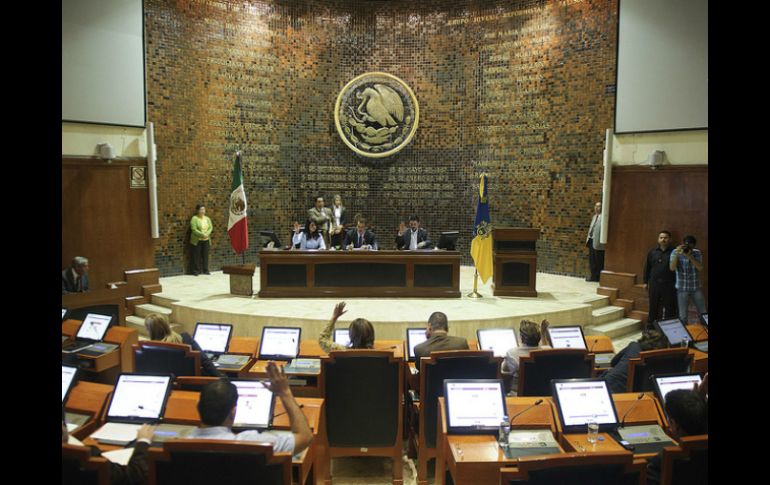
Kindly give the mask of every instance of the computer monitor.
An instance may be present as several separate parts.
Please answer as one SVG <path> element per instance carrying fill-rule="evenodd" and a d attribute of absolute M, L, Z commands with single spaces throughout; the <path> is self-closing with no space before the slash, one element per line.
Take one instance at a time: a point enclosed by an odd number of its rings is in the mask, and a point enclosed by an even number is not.
<path fill-rule="evenodd" d="M 701 313 L 699 317 L 701 323 L 707 328 L 708 328 L 708 313 Z"/>
<path fill-rule="evenodd" d="M 281 249 L 282 245 L 279 239 L 275 233 L 271 231 L 260 231 L 260 236 L 268 240 L 264 241 L 262 247 L 267 247 L 270 242 L 274 242 L 274 248 Z"/>
<path fill-rule="evenodd" d="M 445 379 L 444 384 L 444 392 L 448 429 L 448 434 L 481 434 L 496 433 L 503 418 L 506 414 L 505 395 L 502 379 Z"/>
<path fill-rule="evenodd" d="M 157 422 L 161 419 L 171 390 L 172 382 L 172 375 L 148 374 L 121 374 L 118 378 L 108 410 L 106 420 L 110 422 L 119 422 L 137 424 Z"/>
<path fill-rule="evenodd" d="M 562 425 L 565 434 L 572 433 L 585 432 L 587 423 L 591 418 L 599 424 L 599 430 L 603 432 L 614 431 L 618 423 L 615 407 L 605 380 L 600 378 L 586 378 L 584 379 L 555 379 L 551 381 L 552 392 Z"/>
<path fill-rule="evenodd" d="M 236 387 L 238 391 L 238 398 L 233 426 L 232 427 L 238 429 L 268 429 L 272 424 L 275 401 L 275 397 L 274 393 L 265 387 L 261 381 L 257 380 L 233 380 L 232 382 Z"/>
<path fill-rule="evenodd" d="M 656 322 L 655 322 L 654 326 L 667 337 L 668 341 L 671 346 L 680 346 L 683 340 L 686 340 L 688 343 L 693 340 L 692 337 L 680 319 L 675 318 Z"/>
<path fill-rule="evenodd" d="M 447 231 L 441 233 L 437 246 L 439 249 L 443 249 L 453 251 L 456 249 L 456 243 L 459 236 L 459 231 Z"/>
<path fill-rule="evenodd" d="M 415 361 L 416 357 L 414 351 L 414 347 L 427 340 L 426 331 L 426 327 L 422 327 L 418 328 L 407 328 L 406 331 L 407 342 L 408 352 L 408 361 Z"/>
<path fill-rule="evenodd" d="M 233 326 L 229 324 L 203 323 L 197 323 L 195 329 L 193 338 L 198 344 L 204 352 L 215 354 L 222 354 L 227 352 L 232 333 Z"/>
<path fill-rule="evenodd" d="M 65 320 L 68 313 L 68 309 L 64 308 L 62 308 L 62 321 L 64 321 Z"/>
<path fill-rule="evenodd" d="M 495 328 L 493 329 L 477 329 L 478 346 L 480 350 L 492 350 L 495 357 L 505 357 L 508 351 L 513 348 L 518 347 L 518 344 L 515 332 L 512 328 Z"/>
<path fill-rule="evenodd" d="M 701 384 L 701 378 L 699 374 L 695 373 L 687 373 L 685 374 L 658 375 L 652 376 L 654 383 L 655 393 L 661 403 L 665 405 L 665 397 L 670 391 L 680 389 L 689 390 L 693 390 L 695 384 Z"/>
<path fill-rule="evenodd" d="M 576 349 L 587 349 L 584 334 L 581 326 L 577 325 L 575 326 L 571 326 L 549 327 L 548 330 L 551 346 L 555 349 L 569 348 Z"/>
<path fill-rule="evenodd" d="M 82 323 L 76 335 L 76 339 L 84 339 L 94 341 L 100 341 L 102 340 L 115 316 L 92 313 L 88 313 Z"/>
<path fill-rule="evenodd" d="M 77 367 L 62 364 L 62 404 L 64 404 L 71 390 L 74 386 L 74 383 L 76 380 L 78 369 Z"/>
<path fill-rule="evenodd" d="M 298 356 L 300 343 L 301 328 L 297 327 L 263 327 L 262 336 L 260 341 L 259 360 L 279 360 L 288 361 L 293 359 Z"/>
<path fill-rule="evenodd" d="M 335 329 L 334 334 L 334 342 L 338 344 L 343 345 L 347 347 L 350 343 L 349 330 L 347 329 Z"/>

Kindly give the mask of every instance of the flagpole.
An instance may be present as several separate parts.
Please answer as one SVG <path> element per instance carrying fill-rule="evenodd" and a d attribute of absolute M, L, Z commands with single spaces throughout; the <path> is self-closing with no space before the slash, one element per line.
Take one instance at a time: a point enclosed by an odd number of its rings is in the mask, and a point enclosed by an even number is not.
<path fill-rule="evenodd" d="M 473 292 L 467 295 L 466 296 L 470 298 L 479 299 L 477 298 L 482 298 L 482 295 L 477 291 L 478 271 L 476 270 L 474 275 L 474 279 Z"/>

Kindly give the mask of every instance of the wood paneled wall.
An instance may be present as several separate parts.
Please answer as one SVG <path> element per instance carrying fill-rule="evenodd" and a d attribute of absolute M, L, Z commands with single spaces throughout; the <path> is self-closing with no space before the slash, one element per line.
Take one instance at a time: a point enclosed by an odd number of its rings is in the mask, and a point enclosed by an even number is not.
<path fill-rule="evenodd" d="M 114 160 L 110 165 L 101 159 L 85 158 L 68 158 L 62 157 L 62 269 L 69 266 L 72 258 L 79 255 L 89 258 L 91 288 L 101 288 L 109 281 L 123 280 L 123 270 L 154 267 L 154 252 L 153 241 L 150 235 L 148 189 L 133 189 L 129 187 L 129 166 L 147 165 L 145 158 Z"/>
<path fill-rule="evenodd" d="M 643 283 L 643 271 L 647 252 L 656 246 L 659 231 L 666 229 L 671 232 L 674 245 L 680 244 L 683 237 L 689 234 L 697 238 L 697 247 L 703 254 L 704 268 L 701 279 L 706 297 L 708 296 L 708 271 L 709 267 L 708 236 L 708 166 L 666 166 L 653 171 L 650 167 L 614 167 L 612 174 L 608 241 L 605 256 L 605 270 L 637 274 L 637 283 Z"/>

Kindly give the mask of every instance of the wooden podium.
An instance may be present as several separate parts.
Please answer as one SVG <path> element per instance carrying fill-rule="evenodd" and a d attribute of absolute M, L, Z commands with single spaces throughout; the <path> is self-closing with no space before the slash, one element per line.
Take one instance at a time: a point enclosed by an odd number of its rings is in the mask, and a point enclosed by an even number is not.
<path fill-rule="evenodd" d="M 255 272 L 256 264 L 229 265 L 223 266 L 223 274 L 230 274 L 230 292 L 235 295 L 252 296 L 254 292 L 253 289 L 253 276 Z"/>
<path fill-rule="evenodd" d="M 514 228 L 496 227 L 493 231 L 494 290 L 492 295 L 499 296 L 512 296 L 537 297 L 536 284 L 536 275 L 537 259 L 536 242 L 539 238 L 540 230 L 528 228 Z"/>

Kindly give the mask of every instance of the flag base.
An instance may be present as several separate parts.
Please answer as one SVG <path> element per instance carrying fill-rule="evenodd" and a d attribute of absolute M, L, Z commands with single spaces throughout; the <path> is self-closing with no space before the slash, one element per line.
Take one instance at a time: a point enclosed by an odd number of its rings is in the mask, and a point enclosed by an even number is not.
<path fill-rule="evenodd" d="M 483 296 L 481 294 L 474 290 L 473 292 L 466 295 L 467 297 L 476 299 L 479 298 L 483 298 Z"/>
<path fill-rule="evenodd" d="M 477 290 L 478 275 L 478 271 L 475 271 L 474 278 L 474 284 L 472 293 L 471 293 L 465 296 L 475 299 L 481 298 L 483 297 Z"/>

